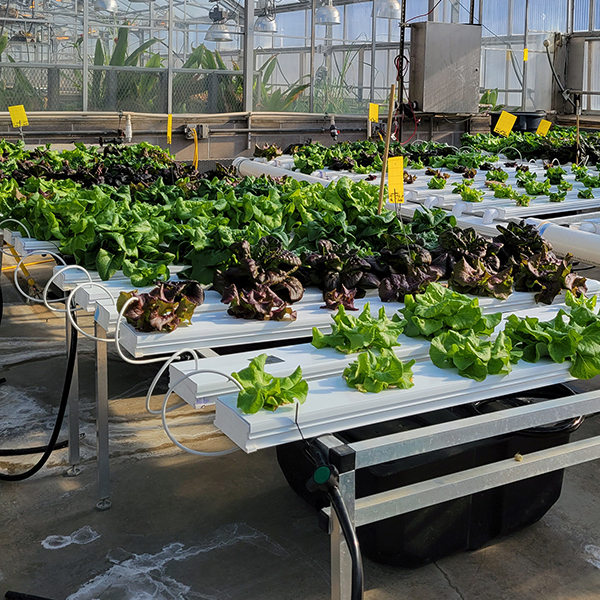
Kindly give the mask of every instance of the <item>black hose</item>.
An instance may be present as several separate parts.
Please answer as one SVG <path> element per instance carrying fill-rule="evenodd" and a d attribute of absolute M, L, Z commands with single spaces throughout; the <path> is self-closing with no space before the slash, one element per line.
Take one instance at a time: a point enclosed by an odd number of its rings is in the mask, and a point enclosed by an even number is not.
<path fill-rule="evenodd" d="M 49 443 L 45 450 L 43 455 L 35 465 L 23 473 L 13 474 L 8 474 L 0 473 L 0 481 L 6 481 L 11 482 L 24 480 L 32 476 L 40 470 L 46 463 L 54 449 L 61 429 L 68 402 L 68 399 L 72 381 L 77 353 L 77 330 L 71 325 L 71 336 L 67 359 L 67 365 L 59 409 L 56 421 Z"/>
<path fill-rule="evenodd" d="M 10 591 L 10 590 L 5 593 L 5 598 L 9 600 L 49 600 L 48 598 L 42 597 L 27 594 L 18 592 Z"/>
<path fill-rule="evenodd" d="M 565 95 L 567 91 L 558 76 L 555 69 L 550 55 L 549 46 L 544 41 L 545 50 L 548 62 L 554 79 L 559 87 L 561 92 L 566 100 L 576 109 L 578 109 L 576 105 L 569 95 Z"/>
<path fill-rule="evenodd" d="M 347 510 L 338 487 L 335 486 L 328 488 L 327 493 L 330 499 L 332 508 L 335 512 L 338 519 L 350 553 L 352 561 L 352 575 L 351 600 L 363 600 L 364 592 L 364 580 L 362 559 L 360 549 L 359 542 L 354 528 L 351 524 Z"/>
<path fill-rule="evenodd" d="M 42 446 L 38 446 L 25 448 L 11 449 L 4 449 L 0 448 L 0 457 L 23 456 L 42 453 L 46 451 L 47 447 L 46 444 Z M 60 442 L 57 442 L 54 446 L 53 451 L 61 449 L 67 448 L 69 444 L 68 440 L 64 440 Z"/>

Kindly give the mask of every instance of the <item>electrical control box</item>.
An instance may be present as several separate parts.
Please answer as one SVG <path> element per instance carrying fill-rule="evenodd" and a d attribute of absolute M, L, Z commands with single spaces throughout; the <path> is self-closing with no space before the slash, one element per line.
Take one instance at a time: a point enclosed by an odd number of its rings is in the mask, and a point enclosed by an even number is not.
<path fill-rule="evenodd" d="M 432 22 L 428 21 L 411 25 L 409 99 L 417 102 L 419 110 L 428 113 L 462 113 L 477 114 L 480 94 L 481 26 L 464 24 Z"/>

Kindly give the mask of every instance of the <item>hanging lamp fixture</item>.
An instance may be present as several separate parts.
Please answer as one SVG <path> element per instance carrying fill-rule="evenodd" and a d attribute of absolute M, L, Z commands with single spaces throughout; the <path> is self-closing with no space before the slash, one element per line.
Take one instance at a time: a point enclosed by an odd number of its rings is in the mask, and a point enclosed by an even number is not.
<path fill-rule="evenodd" d="M 259 0 L 257 8 L 258 10 L 258 15 L 254 25 L 255 31 L 261 33 L 277 33 L 277 26 L 275 12 L 275 5 L 274 0 Z"/>
<path fill-rule="evenodd" d="M 339 11 L 333 4 L 332 0 L 327 0 L 327 3 L 318 8 L 315 14 L 315 24 L 327 26 L 337 25 L 341 23 L 341 19 Z"/>
<path fill-rule="evenodd" d="M 402 14 L 400 3 L 396 0 L 377 0 L 375 4 L 375 17 L 385 19 L 401 20 Z"/>
<path fill-rule="evenodd" d="M 211 19 L 212 23 L 206 33 L 205 37 L 205 41 L 214 42 L 229 42 L 233 41 L 231 33 L 225 23 L 228 18 L 228 13 L 222 10 L 217 3 L 209 13 L 209 18 Z"/>

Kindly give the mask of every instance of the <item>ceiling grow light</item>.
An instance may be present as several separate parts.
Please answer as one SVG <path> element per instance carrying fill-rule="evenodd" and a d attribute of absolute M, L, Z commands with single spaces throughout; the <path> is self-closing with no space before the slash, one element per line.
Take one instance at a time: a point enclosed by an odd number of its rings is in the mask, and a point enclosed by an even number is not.
<path fill-rule="evenodd" d="M 341 19 L 339 11 L 335 6 L 333 6 L 332 0 L 328 0 L 326 4 L 323 5 L 318 8 L 315 14 L 315 25 L 337 25 L 341 23 Z"/>
<path fill-rule="evenodd" d="M 400 3 L 396 0 L 377 0 L 375 6 L 375 17 L 379 18 L 388 19 L 401 20 L 402 13 Z"/>
<path fill-rule="evenodd" d="M 274 0 L 259 0 L 257 8 L 258 8 L 258 16 L 255 22 L 254 28 L 256 32 L 263 33 L 277 33 L 277 24 L 275 18 L 275 7 Z"/>
<path fill-rule="evenodd" d="M 223 11 L 217 4 L 209 13 L 209 16 L 212 21 L 211 25 L 207 31 L 205 37 L 205 41 L 214 42 L 229 42 L 233 41 L 231 33 L 225 23 L 229 15 Z"/>
<path fill-rule="evenodd" d="M 112 13 L 118 13 L 118 5 L 117 0 L 96 0 L 94 7 L 95 10 L 100 12 L 100 11 Z"/>

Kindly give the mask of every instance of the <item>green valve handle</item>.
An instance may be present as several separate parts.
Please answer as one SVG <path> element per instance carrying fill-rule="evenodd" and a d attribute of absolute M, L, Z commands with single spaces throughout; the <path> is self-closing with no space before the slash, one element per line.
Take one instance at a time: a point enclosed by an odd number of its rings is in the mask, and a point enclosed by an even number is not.
<path fill-rule="evenodd" d="M 307 487 L 309 491 L 315 491 L 319 490 L 326 491 L 334 487 L 337 487 L 339 479 L 339 475 L 337 469 L 332 465 L 322 465 L 317 468 L 307 483 Z"/>

